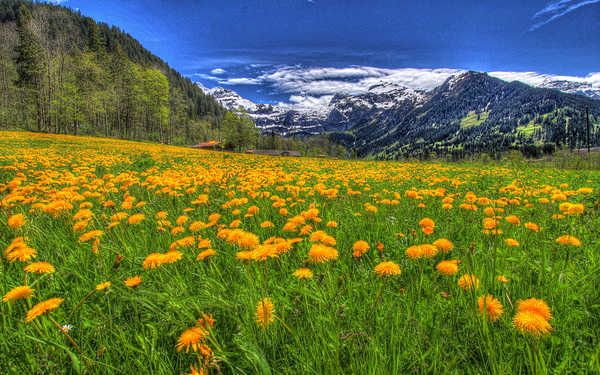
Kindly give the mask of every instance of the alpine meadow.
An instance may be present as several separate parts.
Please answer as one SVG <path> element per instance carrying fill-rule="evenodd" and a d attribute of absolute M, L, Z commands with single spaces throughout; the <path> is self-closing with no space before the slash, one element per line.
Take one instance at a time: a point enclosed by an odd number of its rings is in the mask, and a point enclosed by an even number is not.
<path fill-rule="evenodd" d="M 0 140 L 2 249 L 2 372 L 35 373 L 60 369 L 68 373 L 207 373 L 546 373 L 593 373 L 599 368 L 599 225 L 598 190 L 600 174 L 524 167 L 458 164 L 375 162 L 290 158 L 221 153 L 108 139 L 2 132 Z"/>
<path fill-rule="evenodd" d="M 503 2 L 284 0 L 186 1 L 0 0 L 0 375 L 250 375 L 427 374 L 558 375 L 600 374 L 600 81 L 598 44 L 600 0 L 507 0 Z"/>

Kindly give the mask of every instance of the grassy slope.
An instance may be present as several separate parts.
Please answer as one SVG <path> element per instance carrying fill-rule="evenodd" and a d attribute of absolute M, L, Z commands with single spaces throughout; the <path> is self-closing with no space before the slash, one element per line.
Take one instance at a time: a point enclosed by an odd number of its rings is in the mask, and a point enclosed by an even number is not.
<path fill-rule="evenodd" d="M 470 111 L 465 117 L 461 119 L 460 125 L 461 129 L 468 129 L 475 126 L 478 126 L 485 122 L 489 116 L 490 111 L 478 113 L 475 111 Z M 479 119 L 477 118 L 479 114 Z"/>
<path fill-rule="evenodd" d="M 16 235 L 25 235 L 39 254 L 35 260 L 52 262 L 57 272 L 37 282 L 32 300 L 0 304 L 0 373 L 36 373 L 55 363 L 67 373 L 75 373 L 74 358 L 84 367 L 81 356 L 44 316 L 32 324 L 24 324 L 25 310 L 32 304 L 51 297 L 65 297 L 64 304 L 50 315 L 62 324 L 73 324 L 72 336 L 92 362 L 91 374 L 169 374 L 187 371 L 195 356 L 174 349 L 180 334 L 193 325 L 203 311 L 216 317 L 213 335 L 218 345 L 211 344 L 223 373 L 245 374 L 526 373 L 543 371 L 533 365 L 527 353 L 538 350 L 545 367 L 559 373 L 591 373 L 599 369 L 600 275 L 598 200 L 599 173 L 476 165 L 413 164 L 284 158 L 204 152 L 181 148 L 111 140 L 0 132 L 0 188 L 23 172 L 27 178 L 20 185 L 40 183 L 35 171 L 49 172 L 48 191 L 76 185 L 80 194 L 97 191 L 118 208 L 104 207 L 98 197 L 88 196 L 94 215 L 87 229 L 105 230 L 96 255 L 89 244 L 76 241 L 83 232 L 73 233 L 73 217 L 81 201 L 73 200 L 74 209 L 55 217 L 26 204 L 4 205 L 0 210 L 0 249 L 4 249 Z M 221 212 L 224 225 L 241 218 L 241 227 L 264 240 L 272 236 L 295 237 L 299 234 L 281 231 L 285 221 L 268 197 L 248 197 L 248 190 L 287 198 L 288 218 L 316 204 L 323 222 L 311 224 L 335 236 L 340 256 L 336 262 L 314 265 L 306 263 L 310 242 L 305 239 L 279 258 L 267 260 L 268 286 L 264 288 L 264 263 L 244 263 L 234 259 L 239 248 L 216 237 L 215 227 L 196 233 L 210 239 L 217 255 L 203 262 L 195 261 L 199 249 L 183 248 L 184 260 L 147 271 L 140 266 L 148 253 L 167 251 L 174 240 L 192 234 L 188 231 L 176 236 L 158 230 L 154 215 L 160 210 L 168 211 L 171 224 L 191 206 L 188 223 L 207 220 L 209 213 Z M 513 302 L 532 297 L 544 299 L 552 309 L 552 334 L 533 345 L 512 327 Z M 501 215 L 515 214 L 522 220 L 520 227 L 501 221 L 502 237 L 482 234 L 483 206 L 476 213 L 459 208 L 469 190 L 479 197 L 519 199 L 520 204 L 509 204 Z M 586 186 L 597 188 L 593 195 L 573 194 L 568 201 L 585 203 L 586 213 L 554 221 L 559 203 L 538 204 L 539 197 L 551 197 L 552 190 L 573 191 Z M 461 259 L 459 275 L 471 271 L 482 281 L 478 292 L 465 292 L 457 287 L 458 276 L 442 276 L 433 269 L 441 259 Z M 404 252 L 409 246 L 445 237 L 452 241 L 456 249 L 429 260 L 409 260 Z M 505 313 L 497 323 L 486 322 L 477 315 L 476 298 L 489 292 L 503 302 Z M 265 331 L 254 322 L 255 304 L 267 295 L 274 301 L 278 319 Z M 2 294 L 23 282 L 22 264 L 2 261 L 0 288 Z M 372 270 L 381 260 L 375 247 L 377 241 L 386 245 L 380 257 L 398 263 L 403 272 L 384 283 Z M 123 223 L 108 231 L 106 219 L 116 212 L 145 213 L 145 220 L 136 226 Z M 29 221 L 19 232 L 6 227 L 8 213 L 25 212 Z M 69 313 L 97 284 L 111 279 L 112 287 L 92 295 L 70 319 Z M 351 256 L 354 241 L 367 240 L 372 249 L 359 260 Z M 436 220 L 435 232 L 427 238 L 418 228 L 418 222 L 426 216 Z M 147 203 L 139 208 L 121 209 L 124 191 Z M 451 210 L 442 210 L 442 198 L 431 191 L 438 188 L 456 196 Z M 576 235 L 584 245 L 570 248 L 554 241 L 562 234 Z M 316 272 L 313 280 L 296 280 L 291 273 L 304 265 Z M 122 280 L 138 273 L 144 280 L 136 289 L 125 287 Z M 233 197 L 247 197 L 248 203 L 227 210 L 221 206 Z M 338 198 L 323 198 L 318 182 L 339 190 Z M 199 194 L 209 194 L 209 205 L 191 205 Z M 543 228 L 538 234 L 522 227 L 528 220 Z M 254 217 L 243 218 L 251 204 L 261 209 Z M 412 188 L 422 191 L 418 200 L 404 196 Z M 398 192 L 398 205 L 375 203 L 383 198 L 395 199 Z M 503 240 L 509 237 L 521 242 L 519 247 L 508 247 Z M 504 286 L 495 280 L 500 273 L 512 280 Z M 378 206 L 378 213 L 366 212 L 364 202 Z M 28 194 L 46 200 L 50 198 L 39 189 Z M 264 230 L 259 223 L 270 219 L 276 227 Z M 113 263 L 117 253 L 124 257 L 116 272 Z M 324 227 L 330 219 L 339 222 L 339 228 Z M 363 194 L 348 196 L 346 186 Z M 516 190 L 500 190 L 514 183 Z"/>

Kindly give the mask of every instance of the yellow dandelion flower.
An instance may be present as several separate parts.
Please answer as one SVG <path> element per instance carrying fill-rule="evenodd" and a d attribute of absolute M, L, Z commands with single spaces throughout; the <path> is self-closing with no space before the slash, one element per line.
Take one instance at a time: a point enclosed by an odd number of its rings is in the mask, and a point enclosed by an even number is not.
<path fill-rule="evenodd" d="M 152 269 L 156 268 L 160 266 L 164 263 L 164 259 L 163 254 L 159 253 L 150 253 L 145 259 L 142 264 L 143 268 L 146 269 Z"/>
<path fill-rule="evenodd" d="M 528 222 L 523 225 L 526 227 L 526 228 L 536 232 L 539 232 L 539 226 L 537 224 L 530 222 Z"/>
<path fill-rule="evenodd" d="M 471 274 L 464 274 L 459 278 L 458 282 L 458 286 L 464 290 L 471 290 L 473 287 L 476 291 L 479 287 L 479 283 L 480 284 L 479 280 L 475 275 Z"/>
<path fill-rule="evenodd" d="M 55 272 L 55 268 L 50 263 L 46 262 L 35 262 L 30 264 L 24 268 L 24 271 L 32 273 L 47 274 L 53 273 Z"/>
<path fill-rule="evenodd" d="M 306 268 L 300 268 L 294 272 L 293 275 L 294 276 L 299 279 L 304 279 L 311 278 L 313 277 L 313 273 L 310 269 Z"/>
<path fill-rule="evenodd" d="M 270 298 L 266 297 L 259 301 L 256 307 L 255 319 L 258 325 L 265 328 L 270 324 L 274 322 L 275 318 L 274 317 L 275 309 L 273 304 Z"/>
<path fill-rule="evenodd" d="M 435 227 L 435 223 L 432 219 L 428 218 L 424 218 L 418 223 L 420 227 Z"/>
<path fill-rule="evenodd" d="M 308 254 L 309 258 L 312 263 L 321 263 L 326 262 L 332 260 L 336 260 L 338 257 L 338 251 L 334 248 L 321 244 L 312 244 Z"/>
<path fill-rule="evenodd" d="M 500 318 L 504 311 L 503 306 L 499 300 L 490 295 L 484 296 L 479 297 L 478 300 L 479 314 L 483 316 L 485 309 L 485 313 L 490 321 L 495 322 Z"/>
<path fill-rule="evenodd" d="M 133 225 L 137 224 L 141 222 L 145 219 L 145 215 L 140 213 L 141 214 L 135 214 L 129 217 L 127 220 L 129 224 Z"/>
<path fill-rule="evenodd" d="M 560 244 L 576 246 L 581 246 L 581 242 L 578 238 L 573 236 L 566 235 L 560 237 L 556 239 L 556 242 Z"/>
<path fill-rule="evenodd" d="M 27 298 L 33 294 L 34 290 L 28 286 L 17 286 L 5 294 L 2 300 L 4 302 L 14 301 L 18 299 Z"/>
<path fill-rule="evenodd" d="M 185 348 L 186 353 L 188 353 L 190 348 L 195 352 L 197 352 L 202 344 L 203 344 L 205 339 L 208 334 L 206 330 L 201 327 L 196 326 L 185 331 L 181 334 L 176 345 L 177 351 L 179 352 Z"/>
<path fill-rule="evenodd" d="M 447 239 L 443 238 L 433 241 L 433 245 L 439 249 L 441 249 L 443 253 L 446 253 L 452 250 L 453 250 L 454 246 L 452 242 Z"/>
<path fill-rule="evenodd" d="M 513 215 L 508 215 L 510 216 L 505 217 L 505 220 L 510 223 L 514 225 L 520 225 L 520 220 L 517 216 Z"/>
<path fill-rule="evenodd" d="M 545 301 L 534 298 L 530 298 L 532 299 L 522 300 L 518 301 L 518 306 L 517 310 L 521 312 L 522 311 L 529 311 L 536 314 L 541 315 L 544 319 L 548 320 L 552 318 L 550 307 L 546 303 Z"/>
<path fill-rule="evenodd" d="M 216 251 L 212 249 L 208 249 L 199 253 L 196 259 L 200 261 L 205 259 L 211 256 L 216 255 Z"/>
<path fill-rule="evenodd" d="M 141 284 L 142 280 L 142 278 L 136 275 L 136 276 L 131 277 L 126 279 L 124 282 L 125 285 L 129 287 L 136 287 Z"/>
<path fill-rule="evenodd" d="M 21 227 L 25 225 L 26 219 L 25 215 L 21 214 L 15 214 L 11 216 L 8 219 L 7 223 L 10 228 L 14 230 L 20 229 Z"/>
<path fill-rule="evenodd" d="M 437 247 L 433 245 L 429 244 L 422 244 L 424 245 L 420 245 L 421 250 L 424 257 L 428 258 L 432 258 L 436 256 L 439 252 Z"/>
<path fill-rule="evenodd" d="M 441 274 L 448 275 L 453 275 L 458 273 L 458 260 L 444 260 L 446 261 L 441 261 L 436 267 L 436 268 Z"/>
<path fill-rule="evenodd" d="M 95 289 L 99 291 L 107 288 L 111 286 L 111 282 L 110 281 L 106 281 L 106 282 L 96 285 Z"/>
<path fill-rule="evenodd" d="M 52 298 L 45 301 L 39 303 L 34 306 L 27 313 L 25 321 L 28 323 L 32 321 L 37 317 L 42 315 L 49 311 L 53 310 L 59 307 L 64 300 L 65 299 L 60 298 Z"/>
<path fill-rule="evenodd" d="M 390 261 L 386 261 L 386 262 L 379 263 L 374 269 L 378 276 L 390 276 L 397 275 L 401 274 L 401 270 L 399 266 L 395 263 Z"/>
<path fill-rule="evenodd" d="M 369 244 L 365 241 L 361 240 L 357 241 L 353 244 L 353 251 L 362 253 L 363 254 L 367 252 L 370 248 Z"/>
<path fill-rule="evenodd" d="M 502 283 L 506 283 L 510 282 L 510 280 L 504 276 L 503 275 L 499 275 L 497 278 L 497 282 L 498 281 Z"/>
<path fill-rule="evenodd" d="M 90 239 L 94 239 L 99 237 L 103 235 L 104 233 L 103 231 L 99 230 L 92 230 L 80 236 L 78 241 L 81 242 L 86 242 L 90 240 Z"/>
<path fill-rule="evenodd" d="M 423 257 L 423 252 L 420 246 L 416 245 L 417 246 L 410 246 L 405 252 L 408 257 L 412 259 L 417 259 Z"/>
<path fill-rule="evenodd" d="M 261 228 L 269 228 L 274 227 L 274 223 L 273 223 L 270 221 L 265 221 L 261 223 Z"/>
<path fill-rule="evenodd" d="M 25 246 L 21 246 L 23 247 L 18 247 L 9 252 L 6 256 L 10 263 L 12 263 L 17 260 L 22 262 L 26 262 L 37 256 L 37 251 L 31 247 Z"/>
<path fill-rule="evenodd" d="M 548 334 L 552 330 L 552 326 L 550 325 L 548 321 L 541 316 L 531 311 L 520 311 L 513 317 L 513 325 L 523 334 L 527 334 L 539 337 Z"/>

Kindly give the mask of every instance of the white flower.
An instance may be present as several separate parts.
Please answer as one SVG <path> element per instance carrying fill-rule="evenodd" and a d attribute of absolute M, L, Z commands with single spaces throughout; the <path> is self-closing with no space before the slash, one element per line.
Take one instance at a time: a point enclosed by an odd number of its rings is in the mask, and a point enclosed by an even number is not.
<path fill-rule="evenodd" d="M 61 327 L 62 332 L 67 333 L 73 328 L 73 326 L 69 324 L 66 324 Z"/>

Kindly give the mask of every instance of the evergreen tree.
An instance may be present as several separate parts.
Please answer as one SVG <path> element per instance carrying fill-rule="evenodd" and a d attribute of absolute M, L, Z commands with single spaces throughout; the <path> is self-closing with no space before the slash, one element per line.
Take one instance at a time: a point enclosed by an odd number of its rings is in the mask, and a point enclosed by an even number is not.
<path fill-rule="evenodd" d="M 28 8 L 23 4 L 19 7 L 17 22 L 17 32 L 19 41 L 16 47 L 16 56 L 15 60 L 17 75 L 16 85 L 21 89 L 20 95 L 22 101 L 21 105 L 24 108 L 33 104 L 37 117 L 37 126 L 38 130 L 42 130 L 41 101 L 41 83 L 43 68 L 43 53 L 40 44 L 38 40 L 30 28 L 32 17 Z M 28 127 L 28 120 L 24 111 L 23 116 L 23 120 Z"/>

